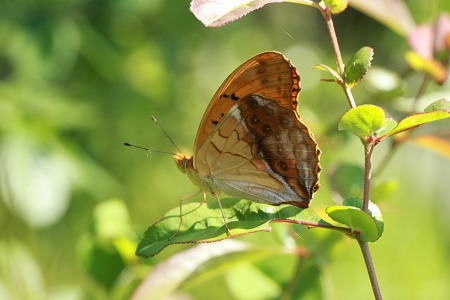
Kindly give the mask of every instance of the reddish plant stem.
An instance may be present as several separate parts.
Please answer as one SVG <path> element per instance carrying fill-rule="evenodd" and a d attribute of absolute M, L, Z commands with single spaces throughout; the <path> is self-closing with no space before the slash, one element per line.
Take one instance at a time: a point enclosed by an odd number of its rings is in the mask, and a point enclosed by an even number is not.
<path fill-rule="evenodd" d="M 379 286 L 376 274 L 371 256 L 370 250 L 367 242 L 363 242 L 360 240 L 358 240 L 362 252 L 371 283 L 374 295 L 376 300 L 383 300 L 382 295 Z"/>
<path fill-rule="evenodd" d="M 372 157 L 373 151 L 375 144 L 372 142 L 368 142 L 365 146 L 365 166 L 364 183 L 363 206 L 363 211 L 368 213 L 369 209 L 370 191 L 371 171 L 372 167 Z M 374 295 L 376 300 L 382 300 L 382 297 L 378 282 L 369 247 L 367 242 L 364 242 L 358 239 L 359 244 L 362 252 L 371 283 Z"/>
<path fill-rule="evenodd" d="M 348 233 L 352 232 L 349 228 L 345 227 L 341 227 L 328 224 L 323 224 L 310 222 L 293 220 L 285 219 L 273 219 L 270 221 L 275 222 L 279 222 L 290 223 L 307 226 L 309 228 L 324 228 L 336 230 Z"/>
<path fill-rule="evenodd" d="M 337 82 L 339 83 L 343 89 L 346 97 L 351 108 L 357 107 L 356 105 L 351 91 L 346 82 L 345 67 L 340 50 L 338 41 L 334 26 L 330 9 L 325 7 L 325 8 L 320 9 L 326 21 L 334 51 L 335 53 L 338 70 L 342 80 L 341 82 Z"/>
<path fill-rule="evenodd" d="M 368 213 L 368 209 L 370 197 L 370 183 L 371 179 L 372 161 L 372 157 L 373 151 L 375 144 L 370 142 L 365 145 L 365 165 L 364 184 L 363 201 L 363 205 L 362 210 L 367 213 Z"/>
<path fill-rule="evenodd" d="M 350 89 L 347 84 L 345 73 L 345 66 L 343 62 L 334 26 L 330 9 L 320 4 L 318 5 L 326 21 L 330 35 L 336 58 L 338 70 L 342 80 L 336 82 L 340 84 L 351 108 L 357 107 Z M 372 142 L 368 142 L 365 146 L 365 168 L 364 183 L 363 210 L 364 212 L 368 213 L 370 188 L 370 184 L 372 164 L 372 155 L 375 144 Z M 382 300 L 382 297 L 369 248 L 367 242 L 364 242 L 357 238 L 359 244 L 361 249 L 368 272 L 374 295 L 376 300 Z"/>

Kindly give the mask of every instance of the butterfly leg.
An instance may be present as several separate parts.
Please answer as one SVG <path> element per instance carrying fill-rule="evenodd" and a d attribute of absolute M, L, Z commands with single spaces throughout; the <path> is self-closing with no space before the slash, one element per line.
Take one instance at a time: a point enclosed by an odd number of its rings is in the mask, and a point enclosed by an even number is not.
<path fill-rule="evenodd" d="M 177 236 L 180 231 L 182 223 L 182 218 L 183 220 L 182 213 L 182 202 L 187 199 L 191 198 L 197 195 L 203 191 L 201 190 L 198 191 L 185 197 L 181 198 L 180 197 L 179 204 L 180 216 L 180 220 L 179 225 L 177 231 L 168 239 L 170 240 Z M 205 202 L 206 200 L 206 194 L 204 194 L 204 199 L 201 203 Z"/>
<path fill-rule="evenodd" d="M 203 191 L 203 198 L 202 202 L 199 203 L 202 204 L 206 202 L 206 198 L 207 196 L 206 192 Z"/>
<path fill-rule="evenodd" d="M 228 235 L 232 235 L 230 230 L 227 224 L 224 213 L 222 207 L 219 195 L 215 193 L 213 194 L 217 200 L 221 211 L 225 226 L 227 230 Z"/>

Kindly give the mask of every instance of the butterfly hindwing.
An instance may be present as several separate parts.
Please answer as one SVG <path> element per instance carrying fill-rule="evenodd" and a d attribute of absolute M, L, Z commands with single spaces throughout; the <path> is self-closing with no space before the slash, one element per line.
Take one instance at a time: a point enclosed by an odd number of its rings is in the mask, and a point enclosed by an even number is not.
<path fill-rule="evenodd" d="M 240 99 L 224 116 L 199 150 L 195 159 L 199 177 L 211 179 L 214 185 L 227 194 L 257 202 L 277 205 L 287 203 L 302 207 L 307 207 L 312 196 L 318 187 L 318 175 L 320 171 L 319 158 L 320 153 L 310 131 L 297 117 L 293 110 L 281 106 L 277 101 L 252 94 Z"/>

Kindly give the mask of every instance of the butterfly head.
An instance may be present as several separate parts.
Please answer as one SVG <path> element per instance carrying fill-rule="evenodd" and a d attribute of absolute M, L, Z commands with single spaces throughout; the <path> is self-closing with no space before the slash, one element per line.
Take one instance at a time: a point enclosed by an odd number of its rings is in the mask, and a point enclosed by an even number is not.
<path fill-rule="evenodd" d="M 193 163 L 193 157 L 186 154 L 178 153 L 173 156 L 175 160 L 177 166 L 179 170 L 183 173 L 187 174 L 188 178 L 198 187 L 203 191 L 213 194 L 219 194 L 222 192 L 216 187 L 215 187 L 210 178 L 201 178 L 198 173 L 198 170 L 195 169 Z"/>
<path fill-rule="evenodd" d="M 174 155 L 173 154 L 174 159 L 179 170 L 183 173 L 187 173 L 187 170 L 191 168 L 193 163 L 192 157 L 187 154 L 183 153 L 178 153 Z"/>

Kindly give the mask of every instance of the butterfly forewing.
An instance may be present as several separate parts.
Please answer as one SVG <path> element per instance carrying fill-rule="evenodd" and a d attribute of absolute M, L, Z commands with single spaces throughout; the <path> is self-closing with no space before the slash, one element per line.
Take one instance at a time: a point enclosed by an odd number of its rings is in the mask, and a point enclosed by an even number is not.
<path fill-rule="evenodd" d="M 283 106 L 292 110 L 296 111 L 297 105 L 297 97 L 300 90 L 300 79 L 295 69 L 285 57 L 281 53 L 275 52 L 263 52 L 250 59 L 237 68 L 224 82 L 218 90 L 207 108 L 200 124 L 194 145 L 194 158 L 200 148 L 208 136 L 214 129 L 222 117 L 239 99 L 251 94 L 257 94 L 275 100 Z"/>

